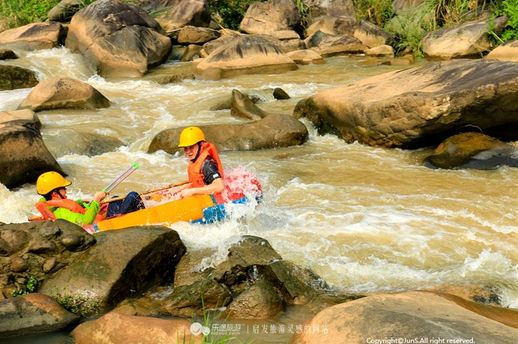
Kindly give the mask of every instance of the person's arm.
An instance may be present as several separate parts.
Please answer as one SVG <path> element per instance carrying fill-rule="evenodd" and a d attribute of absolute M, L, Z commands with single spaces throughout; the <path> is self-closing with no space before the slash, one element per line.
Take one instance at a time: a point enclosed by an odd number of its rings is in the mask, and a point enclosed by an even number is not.
<path fill-rule="evenodd" d="M 57 219 L 63 219 L 78 225 L 82 225 L 89 224 L 93 223 L 98 212 L 99 212 L 100 206 L 98 201 L 95 200 L 86 206 L 86 210 L 84 214 L 73 212 L 71 210 L 64 208 L 59 208 L 54 211 L 54 216 L 55 215 Z"/>
<path fill-rule="evenodd" d="M 180 197 L 183 198 L 194 195 L 211 194 L 223 192 L 225 186 L 224 183 L 223 179 L 220 178 L 216 178 L 212 183 L 208 185 L 205 185 L 201 187 L 191 188 L 186 188 L 183 190 L 179 192 Z"/>

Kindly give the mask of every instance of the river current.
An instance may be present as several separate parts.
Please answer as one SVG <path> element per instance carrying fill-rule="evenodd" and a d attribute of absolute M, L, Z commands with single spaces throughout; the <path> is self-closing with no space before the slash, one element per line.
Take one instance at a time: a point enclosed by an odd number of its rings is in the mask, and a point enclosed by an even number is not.
<path fill-rule="evenodd" d="M 285 258 L 313 270 L 332 286 L 342 291 L 363 293 L 422 289 L 442 285 L 476 285 L 497 287 L 503 304 L 518 309 L 518 169 L 505 167 L 490 171 L 464 170 L 431 170 L 421 164 L 428 151 L 375 148 L 356 143 L 348 144 L 332 135 L 319 136 L 309 122 L 304 121 L 310 132 L 309 141 L 301 146 L 249 152 L 224 152 L 220 155 L 227 170 L 242 166 L 259 176 L 265 191 L 264 202 L 256 208 L 241 206 L 234 209 L 231 220 L 212 225 L 175 224 L 170 227 L 178 231 L 188 249 L 211 247 L 218 251 L 204 262 L 207 266 L 216 264 L 224 258 L 228 246 L 245 234 L 262 236 Z M 0 62 L 30 68 L 37 71 L 40 80 L 55 76 L 69 76 L 89 83 L 112 101 L 110 108 L 95 110 L 54 110 L 37 113 L 43 125 L 41 132 L 46 144 L 73 182 L 68 197 L 92 196 L 135 161 L 142 166 L 114 191 L 120 195 L 132 190 L 143 191 L 186 178 L 186 161 L 182 155 L 171 155 L 161 151 L 151 154 L 145 153 L 153 137 L 163 129 L 194 124 L 237 123 L 243 121 L 232 117 L 229 110 L 209 110 L 221 100 L 229 96 L 234 89 L 261 97 L 258 106 L 268 112 L 291 114 L 297 101 L 318 91 L 403 67 L 373 65 L 361 57 L 332 57 L 323 65 L 300 66 L 299 70 L 277 75 L 251 75 L 216 81 L 190 80 L 163 85 L 143 80 L 106 80 L 96 75 L 79 54 L 72 54 L 65 48 L 22 53 L 21 59 Z M 24 222 L 33 211 L 38 197 L 32 184 L 9 190 L 0 183 L 0 222 L 13 223 Z M 83 133 L 93 133 L 119 139 L 123 145 L 113 151 L 91 157 L 77 152 Z M 0 110 L 15 110 L 31 89 L 0 92 Z M 283 89 L 293 98 L 281 101 L 273 99 L 272 90 L 275 86 Z M 175 68 L 172 63 L 158 68 Z"/>

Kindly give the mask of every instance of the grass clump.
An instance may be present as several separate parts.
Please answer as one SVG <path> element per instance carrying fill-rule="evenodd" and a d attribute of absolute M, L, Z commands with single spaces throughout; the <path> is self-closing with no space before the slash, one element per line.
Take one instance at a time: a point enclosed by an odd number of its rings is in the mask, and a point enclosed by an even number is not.
<path fill-rule="evenodd" d="M 10 28 L 22 26 L 30 23 L 46 21 L 48 12 L 60 2 L 60 0 L 41 0 L 35 1 L 13 0 L 0 0 L 0 19 L 6 22 L 7 26 Z"/>

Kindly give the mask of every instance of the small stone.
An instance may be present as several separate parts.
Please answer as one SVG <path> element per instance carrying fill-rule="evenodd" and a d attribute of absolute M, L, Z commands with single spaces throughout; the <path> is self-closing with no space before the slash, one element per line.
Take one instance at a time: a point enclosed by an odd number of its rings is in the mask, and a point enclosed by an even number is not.
<path fill-rule="evenodd" d="M 84 237 L 79 235 L 69 234 L 65 235 L 61 238 L 61 243 L 70 251 L 74 251 L 84 243 Z"/>
<path fill-rule="evenodd" d="M 46 259 L 42 267 L 43 272 L 48 273 L 56 266 L 57 259 L 55 257 L 51 257 L 47 259 Z"/>
<path fill-rule="evenodd" d="M 55 253 L 56 251 L 56 246 L 53 242 L 45 240 L 43 240 L 39 241 L 33 242 L 29 248 L 28 252 L 31 252 L 36 254 L 40 254 Z"/>
<path fill-rule="evenodd" d="M 275 88 L 273 92 L 273 95 L 275 99 L 279 100 L 290 99 L 290 97 L 283 89 L 279 88 Z"/>
<path fill-rule="evenodd" d="M 20 257 L 15 257 L 11 259 L 11 261 L 10 268 L 12 272 L 23 272 L 27 270 L 28 269 L 28 265 L 26 260 Z"/>

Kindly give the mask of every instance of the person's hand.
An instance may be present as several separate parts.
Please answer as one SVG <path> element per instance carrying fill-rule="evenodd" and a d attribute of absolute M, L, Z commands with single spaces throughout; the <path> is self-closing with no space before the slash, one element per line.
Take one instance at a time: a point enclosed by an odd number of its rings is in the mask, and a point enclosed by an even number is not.
<path fill-rule="evenodd" d="M 97 191 L 95 195 L 94 196 L 94 200 L 98 202 L 100 202 L 108 195 L 104 192 L 102 191 L 98 192 Z"/>
<path fill-rule="evenodd" d="M 187 188 L 182 190 L 181 190 L 178 194 L 180 198 L 185 198 L 191 196 L 195 194 L 195 190 L 192 188 Z"/>

